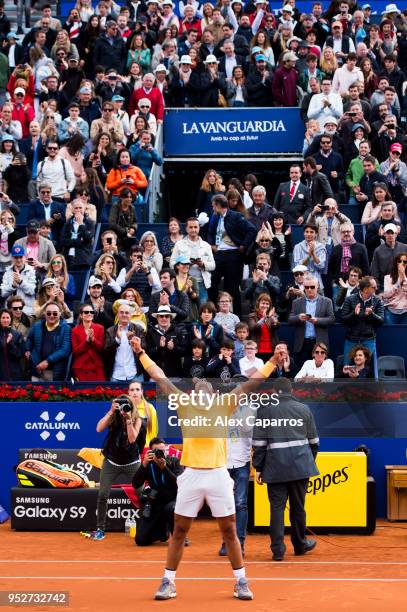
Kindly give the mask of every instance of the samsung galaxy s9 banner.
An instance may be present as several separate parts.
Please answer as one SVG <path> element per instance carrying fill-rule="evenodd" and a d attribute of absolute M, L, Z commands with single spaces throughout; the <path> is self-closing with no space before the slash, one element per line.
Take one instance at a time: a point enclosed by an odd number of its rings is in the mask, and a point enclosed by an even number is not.
<path fill-rule="evenodd" d="M 299 108 L 235 108 L 223 109 L 193 108 L 189 109 L 167 109 L 164 122 L 164 157 L 195 155 L 260 155 L 287 153 L 301 153 L 303 145 L 304 133 L 304 125 L 301 119 Z"/>

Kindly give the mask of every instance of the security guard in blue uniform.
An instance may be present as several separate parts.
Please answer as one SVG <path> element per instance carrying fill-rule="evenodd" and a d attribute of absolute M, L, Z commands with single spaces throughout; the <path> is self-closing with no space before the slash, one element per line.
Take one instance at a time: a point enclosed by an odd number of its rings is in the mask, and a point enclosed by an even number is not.
<path fill-rule="evenodd" d="M 285 378 L 279 378 L 272 382 L 274 391 L 279 394 L 279 404 L 261 407 L 257 413 L 256 425 L 253 432 L 253 465 L 256 470 L 256 480 L 258 484 L 267 483 L 271 514 L 270 528 L 271 546 L 274 561 L 282 561 L 286 548 L 284 542 L 284 512 L 288 499 L 290 509 L 291 539 L 296 555 L 303 555 L 316 547 L 316 540 L 306 539 L 306 515 L 304 507 L 309 478 L 319 474 L 315 461 L 319 446 L 319 440 L 313 416 L 308 406 L 297 401 L 293 395 L 290 381 Z"/>

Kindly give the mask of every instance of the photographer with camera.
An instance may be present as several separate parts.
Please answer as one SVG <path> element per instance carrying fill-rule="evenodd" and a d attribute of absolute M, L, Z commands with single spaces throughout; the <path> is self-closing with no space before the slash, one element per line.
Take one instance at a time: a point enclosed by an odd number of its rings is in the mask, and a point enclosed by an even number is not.
<path fill-rule="evenodd" d="M 145 484 L 140 498 L 142 505 L 141 519 L 137 522 L 137 529 L 135 541 L 138 546 L 147 546 L 156 541 L 166 541 L 173 532 L 174 520 L 174 511 L 177 492 L 177 478 L 183 470 L 177 457 L 169 457 L 166 453 L 166 445 L 163 439 L 157 437 L 150 440 L 149 450 L 145 455 L 140 468 L 133 479 L 133 485 L 136 490 Z"/>
<path fill-rule="evenodd" d="M 144 448 L 146 435 L 146 431 L 138 412 L 131 398 L 127 395 L 121 395 L 113 401 L 110 409 L 105 416 L 100 419 L 95 429 L 99 433 L 109 429 L 102 450 L 105 458 L 101 469 L 97 508 L 97 529 L 90 534 L 90 539 L 96 541 L 103 540 L 105 536 L 107 505 L 112 485 L 120 474 L 124 476 L 128 483 L 132 481 L 140 467 L 140 454 Z"/>

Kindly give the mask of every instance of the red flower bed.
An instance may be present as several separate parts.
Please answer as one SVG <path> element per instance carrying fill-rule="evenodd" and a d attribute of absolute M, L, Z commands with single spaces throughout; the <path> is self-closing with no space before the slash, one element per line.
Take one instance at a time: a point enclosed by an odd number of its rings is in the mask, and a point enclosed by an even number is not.
<path fill-rule="evenodd" d="M 0 385 L 0 402 L 21 401 L 27 402 L 46 401 L 54 402 L 55 401 L 95 401 L 109 401 L 127 392 L 127 387 L 120 388 L 116 387 L 112 388 L 103 386 L 99 386 L 88 388 L 69 387 L 67 386 L 58 387 L 53 385 L 43 386 L 28 384 L 23 387 L 17 387 L 6 384 Z M 150 400 L 154 399 L 156 394 L 154 389 L 146 389 L 144 392 L 145 397 Z"/>

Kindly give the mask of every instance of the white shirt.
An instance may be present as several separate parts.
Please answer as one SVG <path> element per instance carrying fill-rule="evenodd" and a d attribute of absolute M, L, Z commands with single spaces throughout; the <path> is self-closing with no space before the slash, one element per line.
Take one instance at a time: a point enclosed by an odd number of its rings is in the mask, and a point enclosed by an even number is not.
<path fill-rule="evenodd" d="M 305 362 L 300 370 L 295 377 L 295 380 L 298 380 L 302 378 L 312 376 L 319 379 L 327 381 L 333 381 L 334 377 L 334 365 L 332 359 L 325 359 L 321 366 L 317 367 L 314 359 L 305 361 Z"/>
<path fill-rule="evenodd" d="M 257 357 L 256 356 L 254 360 L 250 360 L 246 357 L 244 357 L 239 360 L 239 364 L 240 370 L 242 375 L 246 376 L 250 376 L 250 371 L 251 370 L 256 369 L 256 370 L 264 366 L 264 362 L 259 358 Z M 249 372 L 247 375 L 245 372 Z"/>
<path fill-rule="evenodd" d="M 343 113 L 343 102 L 341 96 L 337 93 L 332 92 L 327 95 L 322 93 L 313 95 L 311 99 L 307 114 L 308 118 L 317 120 L 319 122 L 320 130 L 322 130 L 325 124 L 327 118 L 333 116 L 339 119 Z M 323 100 L 327 98 L 331 106 L 323 106 Z"/>
<path fill-rule="evenodd" d="M 10 68 L 15 68 L 15 51 L 16 45 L 14 44 L 10 46 L 8 55 L 9 65 Z"/>
<path fill-rule="evenodd" d="M 76 181 L 72 166 L 69 160 L 63 159 L 58 155 L 52 162 L 49 157 L 46 157 L 44 161 L 39 162 L 37 166 L 37 178 L 39 182 L 45 182 L 52 185 L 52 193 L 53 197 L 62 198 L 67 191 L 72 192 L 76 185 Z M 64 172 L 64 168 L 63 164 L 65 164 L 65 173 Z M 66 181 L 65 178 L 65 174 L 66 172 Z"/>
<path fill-rule="evenodd" d="M 230 78 L 233 76 L 233 69 L 237 64 L 236 58 L 235 56 L 231 57 L 229 57 L 225 56 L 225 72 L 227 77 Z"/>
<path fill-rule="evenodd" d="M 116 341 L 119 345 L 117 349 L 114 363 L 114 367 L 112 375 L 113 378 L 121 380 L 127 380 L 133 378 L 137 375 L 137 370 L 134 359 L 134 354 L 128 340 L 127 334 L 128 328 L 122 330 L 120 340 L 116 337 Z"/>
<path fill-rule="evenodd" d="M 228 429 L 228 433 L 226 441 L 227 451 L 227 469 L 242 467 L 251 460 L 252 431 L 256 412 L 249 406 L 246 405 L 242 406 L 238 406 L 228 419 L 242 419 L 244 426 L 230 425 Z"/>

